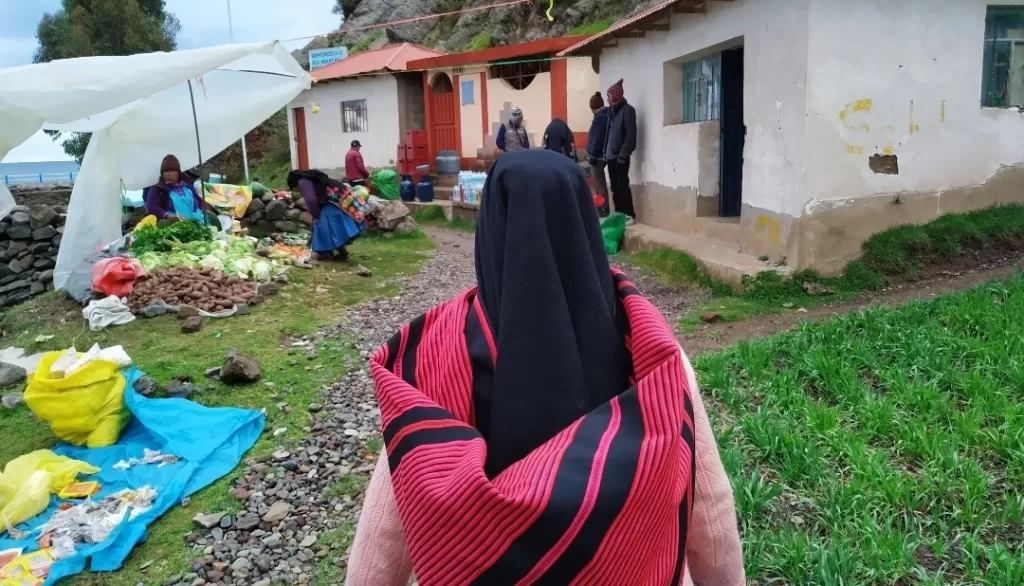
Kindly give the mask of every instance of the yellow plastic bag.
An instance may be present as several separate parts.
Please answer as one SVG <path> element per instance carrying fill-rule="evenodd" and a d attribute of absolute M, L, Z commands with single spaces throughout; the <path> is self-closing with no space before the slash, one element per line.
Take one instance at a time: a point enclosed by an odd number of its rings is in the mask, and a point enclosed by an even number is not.
<path fill-rule="evenodd" d="M 154 215 L 148 215 L 139 222 L 133 230 L 135 232 L 150 227 L 157 228 L 157 217 Z"/>
<path fill-rule="evenodd" d="M 122 430 L 130 419 L 130 412 L 124 404 L 125 378 L 119 371 L 119 365 L 111 361 L 96 358 L 65 378 L 56 378 L 51 375 L 51 366 L 61 356 L 61 352 L 51 352 L 43 356 L 24 393 L 24 401 L 36 415 L 49 423 L 52 431 L 59 438 L 76 446 L 103 447 L 116 443 Z"/>
<path fill-rule="evenodd" d="M 51 493 L 57 493 L 76 481 L 78 474 L 96 474 L 100 469 L 86 463 L 58 455 L 48 450 L 40 450 L 19 457 L 9 462 L 0 477 L 0 535 L 5 532 L 8 525 L 13 526 L 28 520 L 43 512 L 48 506 Z"/>

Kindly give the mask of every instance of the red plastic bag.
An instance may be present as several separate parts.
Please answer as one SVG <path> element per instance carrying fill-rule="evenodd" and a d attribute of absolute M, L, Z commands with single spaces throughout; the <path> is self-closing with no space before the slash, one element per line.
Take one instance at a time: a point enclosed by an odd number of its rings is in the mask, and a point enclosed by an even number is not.
<path fill-rule="evenodd" d="M 120 298 L 127 297 L 132 292 L 135 282 L 141 277 L 146 276 L 146 271 L 139 262 L 126 258 L 116 257 L 98 261 L 92 268 L 92 290 L 107 296 L 113 295 Z"/>

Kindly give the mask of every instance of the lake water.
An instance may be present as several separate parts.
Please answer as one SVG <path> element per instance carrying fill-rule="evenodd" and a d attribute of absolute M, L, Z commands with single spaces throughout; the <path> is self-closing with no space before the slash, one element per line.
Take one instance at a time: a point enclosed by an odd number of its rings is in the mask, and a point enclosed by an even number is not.
<path fill-rule="evenodd" d="M 40 183 L 39 177 L 42 173 L 44 182 L 70 181 L 71 174 L 77 175 L 80 166 L 74 161 L 48 161 L 46 162 L 6 162 L 0 163 L 0 181 L 8 184 L 21 183 Z"/>

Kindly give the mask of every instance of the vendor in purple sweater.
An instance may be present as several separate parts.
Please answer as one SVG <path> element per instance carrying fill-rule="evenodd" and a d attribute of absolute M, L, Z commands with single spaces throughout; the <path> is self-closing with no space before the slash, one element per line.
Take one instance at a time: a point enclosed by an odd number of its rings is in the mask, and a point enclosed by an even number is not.
<path fill-rule="evenodd" d="M 316 170 L 298 170 L 289 173 L 288 184 L 290 189 L 299 191 L 309 212 L 314 219 L 311 242 L 311 250 L 319 260 L 347 260 L 349 255 L 346 246 L 366 230 L 367 225 L 360 211 L 352 208 L 359 206 L 351 201 L 351 191 L 348 185 L 330 178 L 323 172 Z"/>
<path fill-rule="evenodd" d="M 180 162 L 174 155 L 168 154 L 161 163 L 161 177 L 157 183 L 147 189 L 144 199 L 147 212 L 161 221 L 195 220 L 200 223 L 205 223 L 219 228 L 219 222 L 209 206 L 199 195 L 193 185 L 183 180 Z"/>

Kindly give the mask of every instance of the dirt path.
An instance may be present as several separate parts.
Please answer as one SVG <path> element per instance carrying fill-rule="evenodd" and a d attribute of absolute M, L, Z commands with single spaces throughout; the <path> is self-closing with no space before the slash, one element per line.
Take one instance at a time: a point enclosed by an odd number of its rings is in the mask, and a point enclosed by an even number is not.
<path fill-rule="evenodd" d="M 851 301 L 825 305 L 809 309 L 804 312 L 793 310 L 775 315 L 748 319 L 740 322 L 701 326 L 697 331 L 679 336 L 680 342 L 688 354 L 692 356 L 725 347 L 751 338 L 768 336 L 791 328 L 804 321 L 822 321 L 835 316 L 865 309 L 877 305 L 894 306 L 913 300 L 929 299 L 938 295 L 966 289 L 987 281 L 1009 276 L 1022 264 L 1009 265 L 965 272 L 892 288 L 881 292 L 866 295 Z"/>

